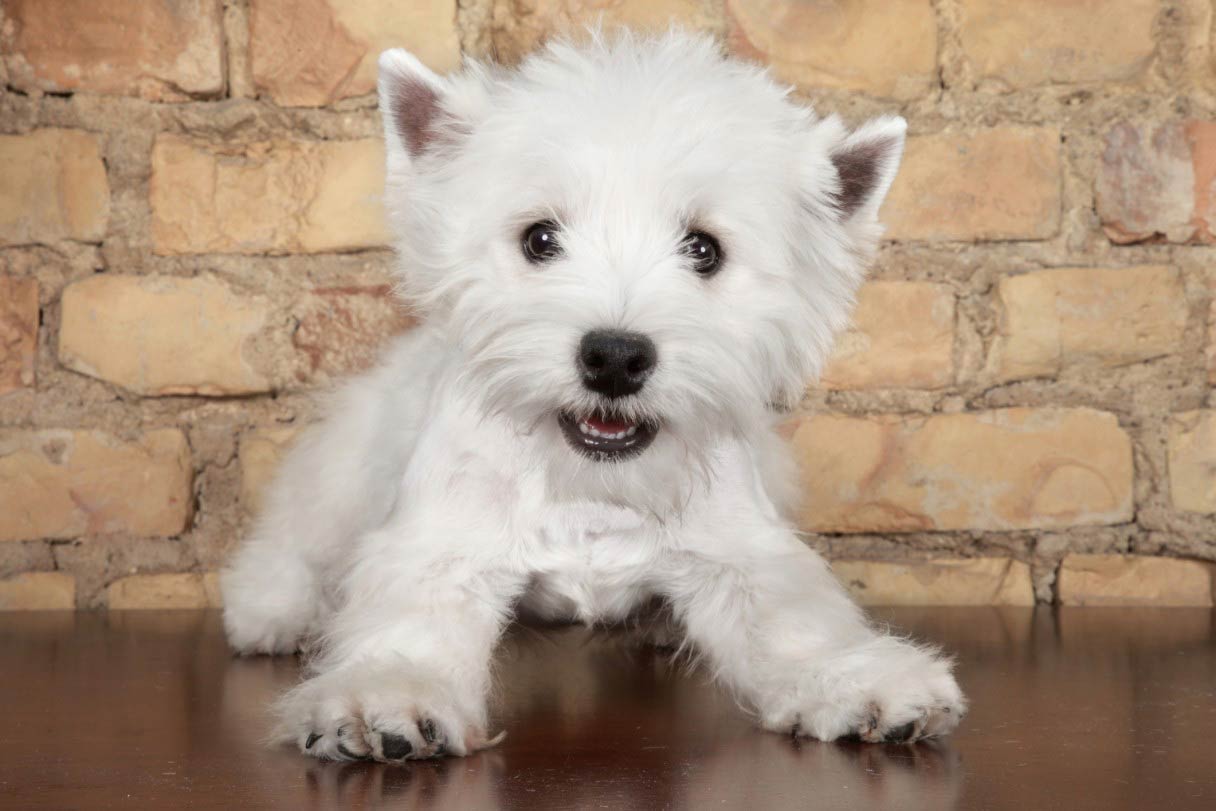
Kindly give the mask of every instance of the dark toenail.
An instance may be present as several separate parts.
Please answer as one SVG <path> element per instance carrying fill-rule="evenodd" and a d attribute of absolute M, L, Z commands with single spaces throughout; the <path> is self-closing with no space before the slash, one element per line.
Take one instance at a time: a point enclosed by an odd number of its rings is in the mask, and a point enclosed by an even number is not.
<path fill-rule="evenodd" d="M 355 754 L 351 751 L 343 744 L 339 743 L 337 746 L 337 751 L 342 755 L 353 760 L 363 760 L 368 759 L 368 756 Z"/>
<path fill-rule="evenodd" d="M 902 743 L 908 741 L 913 735 L 915 728 L 915 723 L 911 721 L 903 725 L 888 730 L 885 737 L 887 741 L 898 743 Z"/>
<path fill-rule="evenodd" d="M 405 737 L 398 735 L 383 733 L 381 734 L 383 755 L 386 759 L 393 760 L 403 759 L 413 751 L 412 745 Z"/>
<path fill-rule="evenodd" d="M 433 719 L 428 719 L 423 720 L 419 727 L 423 739 L 428 743 L 434 743 L 438 737 L 438 732 L 437 727 Z"/>
<path fill-rule="evenodd" d="M 314 732 L 309 735 L 306 740 L 304 747 L 307 750 L 312 748 L 312 746 L 323 736 L 319 733 Z"/>

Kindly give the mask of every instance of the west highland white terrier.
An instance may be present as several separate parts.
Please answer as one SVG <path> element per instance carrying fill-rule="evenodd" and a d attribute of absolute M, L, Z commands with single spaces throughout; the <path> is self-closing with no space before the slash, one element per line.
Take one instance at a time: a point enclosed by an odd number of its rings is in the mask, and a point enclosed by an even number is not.
<path fill-rule="evenodd" d="M 902 156 L 906 125 L 900 117 L 880 117 L 849 133 L 836 117 L 818 118 L 759 68 L 725 58 L 711 40 L 674 32 L 659 37 L 590 35 L 588 43 L 554 42 L 512 70 L 475 64 L 442 78 L 401 49 L 380 56 L 379 95 L 387 148 L 386 208 L 396 233 L 401 291 L 423 322 L 391 345 L 380 365 L 337 392 L 327 420 L 310 431 L 289 455 L 269 493 L 266 511 L 224 575 L 225 624 L 232 647 L 248 654 L 310 650 L 309 677 L 280 702 L 281 735 L 318 758 L 392 761 L 469 753 L 493 744 L 487 716 L 492 654 L 502 629 L 516 612 L 582 622 L 618 622 L 654 599 L 665 602 L 686 644 L 768 729 L 822 740 L 907 741 L 950 732 L 966 707 L 946 658 L 872 627 L 818 555 L 799 540 L 790 518 L 796 479 L 790 456 L 774 429 L 780 408 L 797 402 L 846 320 L 881 231 L 876 216 Z"/>

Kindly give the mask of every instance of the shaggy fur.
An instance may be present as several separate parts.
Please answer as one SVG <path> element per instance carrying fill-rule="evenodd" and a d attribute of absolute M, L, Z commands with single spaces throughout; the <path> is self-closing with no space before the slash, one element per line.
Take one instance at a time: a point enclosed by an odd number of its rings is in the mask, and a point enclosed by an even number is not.
<path fill-rule="evenodd" d="M 710 40 L 672 33 L 658 38 L 592 36 L 587 44 L 553 43 L 511 72 L 475 64 L 442 79 L 400 49 L 381 56 L 380 94 L 388 153 L 387 201 L 398 239 L 400 288 L 424 323 L 392 345 L 379 366 L 337 392 L 327 421 L 310 431 L 285 461 L 258 525 L 224 574 L 225 623 L 232 646 L 242 653 L 284 653 L 311 648 L 310 677 L 280 702 L 281 734 L 315 757 L 390 760 L 467 753 L 491 744 L 486 709 L 492 651 L 504 625 L 517 610 L 583 622 L 619 620 L 655 598 L 666 602 L 690 646 L 768 729 L 818 738 L 911 739 L 950 732 L 966 707 L 946 659 L 874 629 L 791 525 L 792 462 L 773 429 L 776 407 L 796 401 L 846 320 L 881 229 L 876 214 L 898 166 L 906 130 L 902 118 L 879 118 L 850 133 L 837 118 L 818 118 L 759 69 L 724 58 Z M 583 335 L 601 329 L 626 330 L 652 340 L 658 360 L 640 390 L 611 400 L 588 387 L 578 358 Z M 657 428 L 652 444 L 635 457 L 606 458 L 578 450 L 560 423 L 563 414 L 577 421 L 605 413 L 619 424 Z M 686 246 L 690 231 L 714 236 L 723 261 L 714 275 L 698 275 Z M 531 263 L 520 246 L 531 223 L 551 222 L 561 253 Z"/>

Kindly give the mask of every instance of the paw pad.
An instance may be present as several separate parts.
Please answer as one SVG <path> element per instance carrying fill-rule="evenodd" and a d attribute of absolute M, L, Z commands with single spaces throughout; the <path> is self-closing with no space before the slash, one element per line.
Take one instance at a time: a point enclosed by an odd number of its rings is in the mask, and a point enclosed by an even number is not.
<path fill-rule="evenodd" d="M 404 736 L 386 733 L 381 733 L 381 745 L 384 758 L 390 760 L 397 760 L 404 759 L 413 752 L 413 746 Z"/>
<path fill-rule="evenodd" d="M 916 722 L 911 721 L 903 725 L 889 729 L 885 734 L 885 740 L 889 742 L 900 743 L 908 742 L 917 733 Z"/>

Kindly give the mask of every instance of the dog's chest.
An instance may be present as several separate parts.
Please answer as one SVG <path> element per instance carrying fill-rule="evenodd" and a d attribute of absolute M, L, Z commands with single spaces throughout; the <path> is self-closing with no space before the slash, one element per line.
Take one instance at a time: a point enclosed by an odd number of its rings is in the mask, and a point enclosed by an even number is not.
<path fill-rule="evenodd" d="M 574 503 L 553 506 L 546 510 L 535 529 L 532 580 L 528 603 L 532 610 L 554 618 L 611 619 L 624 617 L 648 592 L 647 582 L 653 573 L 658 553 L 658 539 L 653 526 L 640 512 L 604 504 Z"/>

